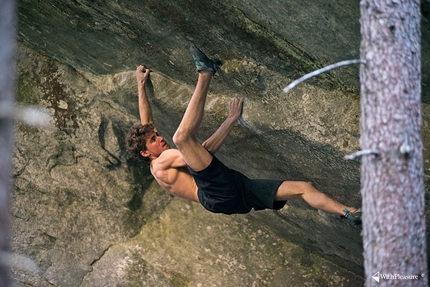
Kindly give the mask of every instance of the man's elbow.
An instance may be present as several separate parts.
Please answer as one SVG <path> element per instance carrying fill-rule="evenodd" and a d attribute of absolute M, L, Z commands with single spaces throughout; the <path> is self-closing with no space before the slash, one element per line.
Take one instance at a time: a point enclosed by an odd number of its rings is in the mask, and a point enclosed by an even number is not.
<path fill-rule="evenodd" d="M 206 141 L 202 143 L 202 145 L 209 153 L 214 154 L 215 154 L 217 150 L 215 146 L 213 144 L 212 145 L 210 141 L 206 140 Z"/>

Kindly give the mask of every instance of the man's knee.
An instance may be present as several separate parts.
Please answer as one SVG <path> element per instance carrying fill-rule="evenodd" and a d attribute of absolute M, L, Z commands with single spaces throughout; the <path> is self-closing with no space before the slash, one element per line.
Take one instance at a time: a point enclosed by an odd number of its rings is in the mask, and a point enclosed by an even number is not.
<path fill-rule="evenodd" d="M 187 133 L 183 131 L 179 130 L 177 130 L 174 135 L 173 137 L 173 141 L 174 143 L 177 147 L 182 146 L 188 143 L 192 140 L 192 137 Z"/>
<path fill-rule="evenodd" d="M 185 141 L 185 137 L 184 137 L 183 133 L 182 133 L 178 131 L 176 131 L 172 138 L 174 143 L 176 146 L 180 145 Z"/>
<path fill-rule="evenodd" d="M 301 181 L 297 183 L 301 194 L 304 194 L 310 192 L 314 190 L 314 187 L 312 182 Z"/>
<path fill-rule="evenodd" d="M 312 183 L 304 181 L 284 181 L 277 191 L 276 198 L 278 200 L 303 199 L 304 195 L 305 196 L 314 190 Z"/>

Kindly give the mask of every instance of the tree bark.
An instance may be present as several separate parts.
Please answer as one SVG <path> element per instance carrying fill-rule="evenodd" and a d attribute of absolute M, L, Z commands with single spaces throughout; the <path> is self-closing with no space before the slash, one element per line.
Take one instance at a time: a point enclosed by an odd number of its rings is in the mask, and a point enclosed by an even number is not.
<path fill-rule="evenodd" d="M 10 280 L 8 270 L 9 238 L 8 234 L 9 230 L 9 195 L 11 187 L 11 164 L 13 125 L 13 119 L 0 115 L 0 286 L 10 286 Z M 1 108 L 12 108 L 14 100 L 13 92 L 14 90 L 14 66 L 15 30 L 15 1 L 11 0 L 2 0 L 0 7 L 0 102 Z"/>
<path fill-rule="evenodd" d="M 378 151 L 379 156 L 369 155 L 363 156 L 361 166 L 364 258 L 366 286 L 428 286 L 425 220 L 424 184 L 421 106 L 421 90 L 420 1 L 394 0 L 379 1 L 375 0 L 362 0 L 360 4 L 361 8 L 361 32 L 362 36 L 361 59 L 367 62 L 360 67 L 361 97 L 361 105 L 362 113 L 360 121 L 361 134 L 360 143 L 362 150 L 373 149 Z M 399 279 L 399 276 L 416 275 L 417 279 Z M 373 276 L 378 277 L 379 282 Z"/>

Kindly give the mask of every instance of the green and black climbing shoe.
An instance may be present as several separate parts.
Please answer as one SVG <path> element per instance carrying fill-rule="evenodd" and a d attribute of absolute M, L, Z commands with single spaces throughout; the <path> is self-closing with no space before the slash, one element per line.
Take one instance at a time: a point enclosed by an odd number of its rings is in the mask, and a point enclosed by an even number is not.
<path fill-rule="evenodd" d="M 354 212 L 350 212 L 349 210 L 345 208 L 343 211 L 345 212 L 345 216 L 343 216 L 355 225 L 361 225 L 362 221 L 361 216 L 362 218 L 362 212 L 360 208 L 359 208 L 355 211 Z"/>
<path fill-rule="evenodd" d="M 219 69 L 219 67 L 221 63 L 219 61 L 215 62 L 211 61 L 206 55 L 193 44 L 191 44 L 189 50 L 195 62 L 196 67 L 198 72 L 207 71 L 211 71 L 215 76 L 215 74 Z"/>

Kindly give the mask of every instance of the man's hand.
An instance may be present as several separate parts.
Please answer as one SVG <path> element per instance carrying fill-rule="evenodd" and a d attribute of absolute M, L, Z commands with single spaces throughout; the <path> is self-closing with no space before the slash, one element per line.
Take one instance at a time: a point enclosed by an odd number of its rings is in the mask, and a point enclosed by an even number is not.
<path fill-rule="evenodd" d="M 143 65 L 140 65 L 136 70 L 136 79 L 139 85 L 140 84 L 144 84 L 147 80 L 149 76 L 150 72 L 150 70 L 145 68 Z"/>
<path fill-rule="evenodd" d="M 244 100 L 243 98 L 235 97 L 233 99 L 230 104 L 229 111 L 229 115 L 228 117 L 235 120 L 239 119 L 242 113 L 243 104 Z"/>

